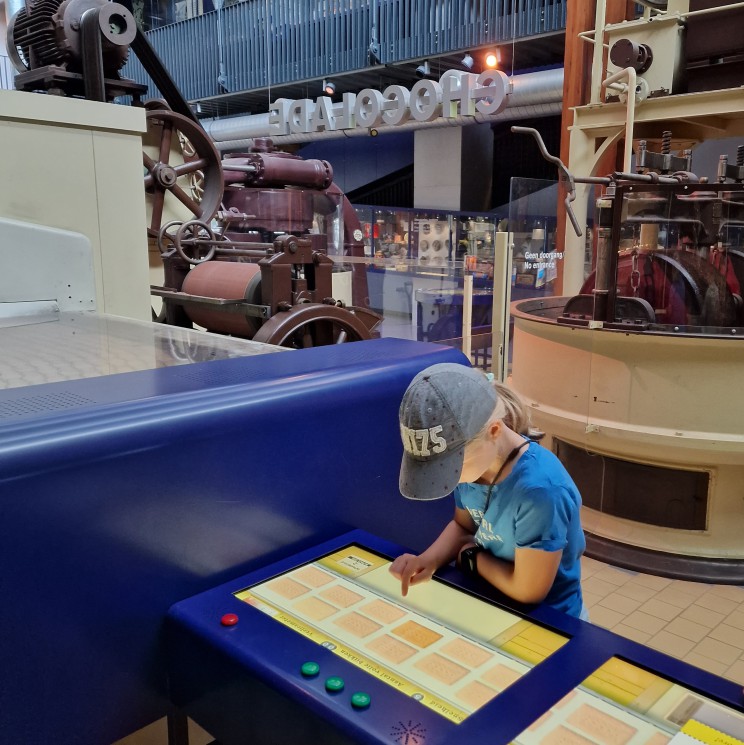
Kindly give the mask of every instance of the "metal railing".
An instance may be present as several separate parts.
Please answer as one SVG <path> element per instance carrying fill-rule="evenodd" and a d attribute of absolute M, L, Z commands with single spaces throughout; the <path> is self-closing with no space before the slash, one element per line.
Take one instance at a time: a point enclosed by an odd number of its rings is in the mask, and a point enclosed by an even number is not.
<path fill-rule="evenodd" d="M 371 47 L 382 64 L 456 52 L 565 29 L 567 0 L 314 0 L 249 0 L 147 32 L 150 40 L 185 97 L 192 101 L 225 93 L 262 88 L 367 68 L 374 60 L 369 56 Z M 147 77 L 137 59 L 132 58 L 122 74 L 147 83 Z"/>
<path fill-rule="evenodd" d="M 0 89 L 10 90 L 14 89 L 14 84 L 13 79 L 15 75 L 15 68 L 7 55 L 0 54 Z"/>

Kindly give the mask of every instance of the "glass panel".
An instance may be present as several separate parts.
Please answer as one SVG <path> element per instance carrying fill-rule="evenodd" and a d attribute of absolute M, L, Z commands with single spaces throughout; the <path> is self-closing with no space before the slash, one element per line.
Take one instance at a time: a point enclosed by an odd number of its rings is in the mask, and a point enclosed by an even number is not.
<path fill-rule="evenodd" d="M 0 346 L 3 350 L 0 366 L 0 389 L 78 379 L 221 359 L 284 351 L 281 347 L 195 330 L 92 313 L 53 313 L 47 316 L 17 317 L 0 320 Z"/>
<path fill-rule="evenodd" d="M 535 179 L 513 178 L 511 182 L 511 195 L 509 221 L 509 229 L 513 236 L 512 301 L 537 296 L 551 296 L 555 294 L 555 280 L 557 276 L 559 263 L 563 260 L 563 254 L 556 244 L 556 207 L 558 196 L 558 186 L 556 182 Z"/>
<path fill-rule="evenodd" d="M 374 256 L 374 245 L 374 207 L 355 206 L 355 210 L 361 226 L 363 236 L 364 248 L 364 256 Z"/>
<path fill-rule="evenodd" d="M 311 202 L 313 206 L 313 217 L 308 232 L 312 234 L 323 234 L 327 236 L 328 255 L 341 256 L 344 252 L 344 243 L 341 200 L 342 194 L 312 193 Z"/>
<path fill-rule="evenodd" d="M 462 277 L 457 275 L 455 268 L 446 262 L 439 266 L 422 265 L 417 257 L 408 259 L 396 257 L 386 258 L 378 253 L 367 265 L 367 280 L 369 295 L 370 309 L 382 315 L 381 335 L 429 341 L 443 341 L 452 338 L 448 331 L 435 339 L 430 337 L 426 330 L 431 321 L 427 308 L 427 298 L 442 292 L 455 290 L 462 282 Z M 419 309 L 423 304 L 425 316 L 419 317 Z"/>
<path fill-rule="evenodd" d="M 563 238 L 556 235 L 556 215 L 558 196 L 558 182 L 537 179 L 513 178 L 511 182 L 508 228 L 512 235 L 513 256 L 511 271 L 511 302 L 534 298 L 544 298 L 556 295 L 556 281 L 563 258 Z M 508 350 L 508 373 L 511 369 L 513 337 L 513 319 L 510 319 Z"/>
<path fill-rule="evenodd" d="M 466 214 L 436 211 L 356 206 L 351 211 L 341 197 L 308 190 L 236 189 L 215 231 L 235 243 L 217 244 L 222 269 L 208 274 L 193 296 L 220 300 L 225 290 L 221 283 L 229 277 L 226 262 L 244 260 L 243 265 L 257 262 L 267 247 L 257 244 L 271 242 L 286 231 L 309 237 L 313 250 L 326 251 L 333 263 L 331 295 L 338 303 L 355 308 L 356 319 L 377 335 L 443 343 L 468 350 L 468 319 L 472 317 L 474 363 L 486 366 L 490 355 L 496 218 L 488 214 Z M 208 315 L 188 311 L 190 320 L 202 327 L 252 338 L 260 322 L 245 322 L 242 315 L 220 313 L 221 308 L 208 308 Z M 249 304 L 260 304 L 265 279 L 244 270 L 230 290 L 229 300 L 251 297 Z M 301 264 L 292 268 L 292 281 L 306 280 L 311 291 L 314 274 Z M 153 285 L 163 285 L 161 256 L 153 252 Z M 472 278 L 472 308 L 466 301 L 463 289 L 466 277 Z M 173 287 L 155 292 L 183 292 L 177 275 L 171 271 Z M 154 309 L 159 310 L 160 295 L 156 295 Z M 201 307 L 211 305 L 201 299 Z"/>
<path fill-rule="evenodd" d="M 467 352 L 469 346 L 471 361 L 477 366 L 490 370 L 491 360 L 493 295 L 494 291 L 493 259 L 474 262 L 471 270 L 464 261 L 445 261 L 440 265 L 414 258 L 382 257 L 378 251 L 375 257 L 337 257 L 334 279 L 338 278 L 341 269 L 350 267 L 363 273 L 370 310 L 382 316 L 377 331 L 380 336 L 402 338 L 444 344 Z M 497 279 L 497 296 L 505 297 L 508 279 L 505 275 Z M 471 291 L 472 295 L 471 306 L 465 307 Z M 468 340 L 468 318 L 470 323 Z"/>
<path fill-rule="evenodd" d="M 391 336 L 445 344 L 468 351 L 474 364 L 487 369 L 491 363 L 493 287 L 494 281 L 494 247 L 497 227 L 505 228 L 507 220 L 491 214 L 354 206 L 360 221 L 365 245 L 365 258 L 353 260 L 365 268 L 370 309 L 384 317 L 378 329 L 382 336 Z M 466 276 L 472 278 L 472 306 L 466 309 L 464 285 Z M 506 278 L 502 278 L 504 286 L 499 285 L 498 293 L 506 291 Z M 471 319 L 469 342 L 467 323 Z"/>
<path fill-rule="evenodd" d="M 612 212 L 612 247 L 609 255 L 614 271 L 616 301 L 606 320 L 620 322 L 640 319 L 649 323 L 652 329 L 713 333 L 744 324 L 741 296 L 744 271 L 744 188 L 730 184 L 624 185 L 618 187 L 611 205 Z M 596 271 L 587 278 L 581 293 L 591 293 L 596 285 Z"/>

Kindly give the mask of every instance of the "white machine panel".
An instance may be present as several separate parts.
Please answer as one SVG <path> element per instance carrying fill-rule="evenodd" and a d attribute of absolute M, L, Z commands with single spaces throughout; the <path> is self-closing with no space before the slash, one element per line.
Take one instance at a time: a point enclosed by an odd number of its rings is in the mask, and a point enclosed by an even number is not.
<path fill-rule="evenodd" d="M 92 311 L 96 309 L 95 278 L 91 242 L 82 234 L 35 224 L 0 218 L 0 265 L 3 269 L 0 275 L 0 303 L 3 307 L 3 315 L 25 315 L 24 308 L 33 312 L 33 305 L 25 305 L 42 301 L 53 302 L 59 311 Z M 11 304 L 15 307 L 10 310 L 6 304 Z"/>

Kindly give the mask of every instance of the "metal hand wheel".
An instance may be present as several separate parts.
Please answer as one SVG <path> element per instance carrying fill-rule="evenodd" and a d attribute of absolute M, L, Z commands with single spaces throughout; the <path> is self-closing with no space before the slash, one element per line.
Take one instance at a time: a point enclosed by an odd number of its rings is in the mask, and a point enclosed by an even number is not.
<path fill-rule="evenodd" d="M 210 260 L 214 257 L 216 250 L 215 243 L 220 239 L 206 222 L 194 220 L 181 225 L 176 232 L 173 241 L 176 251 L 180 257 L 189 263 L 196 265 Z"/>

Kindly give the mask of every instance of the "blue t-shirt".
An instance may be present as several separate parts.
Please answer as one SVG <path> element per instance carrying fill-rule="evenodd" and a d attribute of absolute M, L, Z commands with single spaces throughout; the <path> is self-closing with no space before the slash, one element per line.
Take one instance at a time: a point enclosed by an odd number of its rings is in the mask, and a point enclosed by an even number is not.
<path fill-rule="evenodd" d="M 486 503 L 489 486 L 473 483 L 462 483 L 456 488 L 454 494 L 457 507 L 468 511 L 477 526 L 475 542 L 487 549 L 495 556 L 514 563 L 516 548 L 531 548 L 550 552 L 558 550 L 563 551 L 556 578 L 544 602 L 559 610 L 578 617 L 583 607 L 580 579 L 580 558 L 585 548 L 585 540 L 580 521 L 581 496 L 571 478 L 557 457 L 550 451 L 536 443 L 530 443 L 505 479 L 493 487 L 487 508 Z"/>

